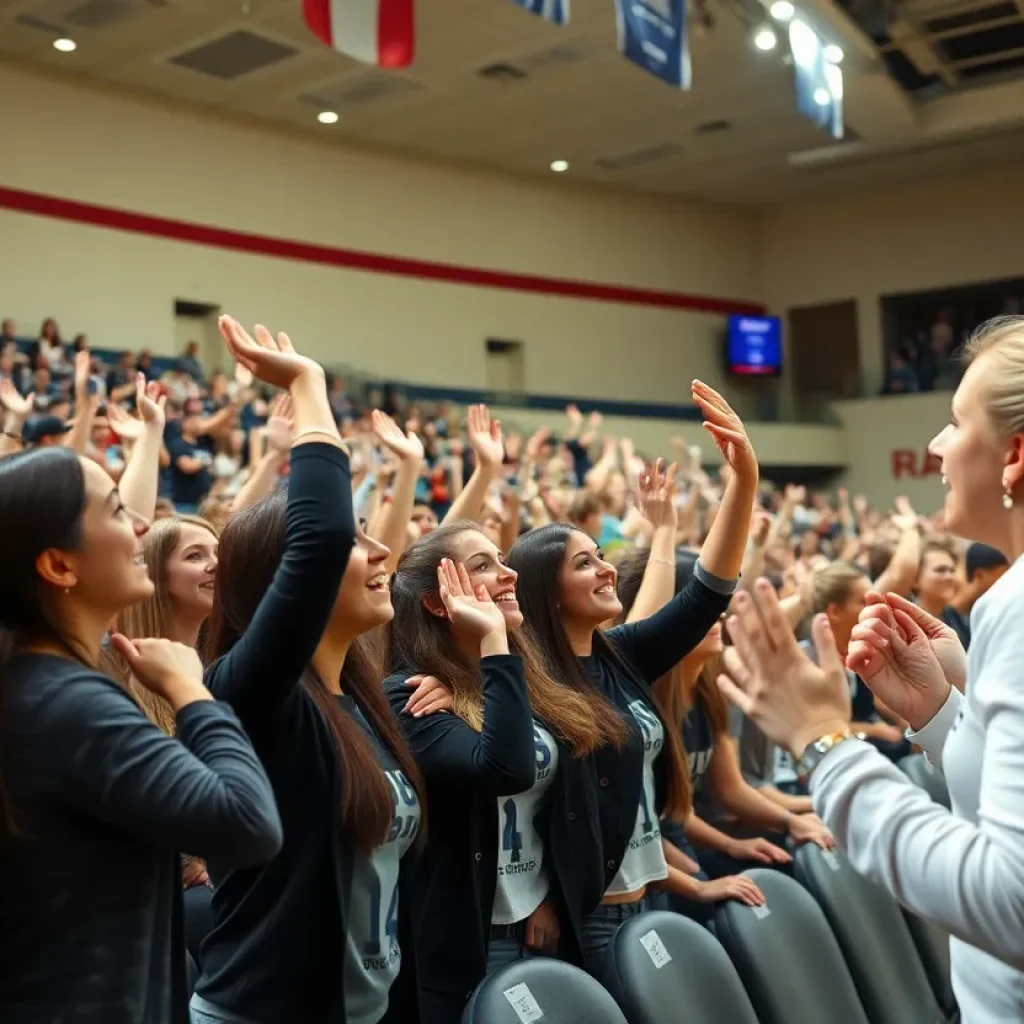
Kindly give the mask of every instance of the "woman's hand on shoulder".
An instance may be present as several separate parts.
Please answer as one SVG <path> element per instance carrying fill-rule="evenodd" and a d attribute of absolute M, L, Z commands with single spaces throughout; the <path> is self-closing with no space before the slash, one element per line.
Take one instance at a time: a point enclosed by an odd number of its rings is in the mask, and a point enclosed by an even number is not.
<path fill-rule="evenodd" d="M 445 684 L 435 676 L 419 674 L 409 678 L 405 683 L 413 692 L 402 710 L 417 718 L 437 713 L 450 711 L 453 706 L 452 696 Z"/>

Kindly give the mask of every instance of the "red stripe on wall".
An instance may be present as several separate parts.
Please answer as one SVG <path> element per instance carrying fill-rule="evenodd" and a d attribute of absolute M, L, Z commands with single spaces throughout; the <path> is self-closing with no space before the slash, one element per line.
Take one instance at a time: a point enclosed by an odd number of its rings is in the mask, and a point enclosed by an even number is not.
<path fill-rule="evenodd" d="M 552 296 L 725 315 L 734 313 L 761 314 L 765 308 L 758 303 L 494 270 L 400 257 L 302 242 L 150 215 L 0 186 L 0 208 L 66 221 L 246 253 L 346 268 L 366 272 Z"/>

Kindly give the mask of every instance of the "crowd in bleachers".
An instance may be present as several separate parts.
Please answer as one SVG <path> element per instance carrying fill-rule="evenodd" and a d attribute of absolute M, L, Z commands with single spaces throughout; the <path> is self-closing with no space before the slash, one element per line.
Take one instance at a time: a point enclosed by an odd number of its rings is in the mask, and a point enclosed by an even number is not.
<path fill-rule="evenodd" d="M 1004 804 L 1024 785 L 1006 747 L 985 745 L 989 691 L 967 690 L 964 652 L 976 637 L 995 664 L 992 609 L 1015 598 L 1016 572 L 1002 580 L 1024 542 L 1018 518 L 1024 424 L 1006 384 L 1024 375 L 1024 327 L 1012 321 L 977 345 L 953 424 L 933 442 L 951 481 L 944 510 L 872 507 L 864 496 L 766 484 L 741 420 L 718 393 L 696 381 L 691 390 L 717 457 L 712 468 L 694 445 L 643 453 L 573 406 L 528 437 L 503 429 L 486 407 L 368 400 L 277 336 L 220 320 L 233 372 L 205 372 L 194 344 L 173 359 L 64 344 L 52 319 L 26 342 L 6 319 L 0 341 L 0 527 L 6 548 L 0 562 L 0 693 L 0 1020 L 447 1024 L 503 1021 L 513 985 L 529 983 L 519 1020 L 542 1020 L 528 1002 L 542 992 L 554 1024 L 578 1021 L 569 991 L 597 1009 L 604 997 L 571 974 L 544 981 L 542 955 L 584 969 L 610 989 L 630 1021 L 650 1020 L 652 992 L 669 1007 L 705 977 L 659 969 L 704 949 L 728 1020 L 818 1020 L 828 994 L 850 991 L 840 1022 L 910 1020 L 878 1002 L 827 872 L 837 872 L 887 927 L 951 931 L 985 991 L 953 969 L 967 1024 L 1007 1014 L 1021 975 L 1011 929 L 1024 926 L 1016 852 L 1003 862 L 978 808 L 980 762 Z M 841 954 L 807 948 L 823 965 L 790 1010 L 756 961 L 772 947 L 748 928 L 771 915 L 793 934 L 835 935 Z M 947 802 L 934 720 L 959 712 L 972 725 L 971 772 L 961 746 L 951 777 L 954 814 L 908 780 L 920 778 Z M 942 1020 L 955 1009 L 933 935 L 907 947 Z M 927 344 L 930 387 L 940 386 L 956 335 L 938 319 Z M 907 919 L 855 874 L 837 849 L 908 908 Z M 978 894 L 979 877 L 991 871 L 1008 906 Z M 956 837 L 963 877 L 942 858 Z M 188 1011 L 182 963 L 194 970 Z M 645 950 L 638 966 L 625 934 Z"/>

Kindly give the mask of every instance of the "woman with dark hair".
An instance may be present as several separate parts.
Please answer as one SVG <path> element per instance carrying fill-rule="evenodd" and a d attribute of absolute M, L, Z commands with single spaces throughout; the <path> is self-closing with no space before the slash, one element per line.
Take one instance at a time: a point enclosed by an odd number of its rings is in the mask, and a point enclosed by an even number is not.
<path fill-rule="evenodd" d="M 742 563 L 758 480 L 757 461 L 742 423 L 720 395 L 696 381 L 692 393 L 707 428 L 731 470 L 718 513 L 702 549 L 692 581 L 651 617 L 602 632 L 602 626 L 620 615 L 622 607 L 616 593 L 616 572 L 589 535 L 564 524 L 552 524 L 526 534 L 512 547 L 508 564 L 519 573 L 519 594 L 526 625 L 546 659 L 548 671 L 568 689 L 581 693 L 599 692 L 616 705 L 629 728 L 629 742 L 620 749 L 602 746 L 594 752 L 606 888 L 604 900 L 584 923 L 582 937 L 588 970 L 600 975 L 607 945 L 619 924 L 647 908 L 647 887 L 654 882 L 697 899 L 715 900 L 730 896 L 759 904 L 764 898 L 750 881 L 700 883 L 686 875 L 688 861 L 661 840 L 660 817 L 685 820 L 690 811 L 688 772 L 678 730 L 672 726 L 650 686 L 697 646 L 726 609 Z M 665 500 L 668 483 L 657 474 L 653 489 Z"/>
<path fill-rule="evenodd" d="M 409 889 L 417 947 L 423 1024 L 456 1024 L 472 991 L 488 971 L 541 950 L 581 964 L 581 918 L 599 901 L 605 885 L 597 832 L 596 779 L 587 784 L 581 777 L 591 770 L 587 755 L 599 745 L 621 746 L 626 732 L 614 709 L 605 701 L 563 691 L 546 673 L 539 657 L 521 631 L 522 617 L 516 598 L 516 573 L 505 565 L 502 553 L 472 520 L 446 524 L 409 547 L 400 561 L 392 584 L 395 618 L 386 635 L 391 674 L 385 683 L 394 711 L 426 779 L 432 812 L 430 841 L 411 874 Z M 422 714 L 409 707 L 409 677 L 422 673 L 440 678 L 451 695 L 451 714 Z"/>
<path fill-rule="evenodd" d="M 295 424 L 289 488 L 234 514 L 220 538 L 213 605 L 206 645 L 210 689 L 235 708 L 271 778 L 286 829 L 282 852 L 261 870 L 237 870 L 213 857 L 207 867 L 216 885 L 213 901 L 215 926 L 202 945 L 202 974 L 191 1003 L 193 1024 L 220 1022 L 377 1024 L 382 1020 L 416 1024 L 416 1007 L 389 1004 L 389 990 L 404 960 L 411 960 L 411 944 L 399 941 L 398 863 L 417 837 L 421 815 L 418 771 L 390 714 L 364 635 L 393 617 L 384 563 L 390 552 L 354 525 L 348 460 L 328 401 L 323 369 L 294 353 L 286 337 L 257 328 L 258 345 L 230 320 L 221 326 L 237 359 L 267 382 L 290 390 Z"/>
<path fill-rule="evenodd" d="M 236 866 L 267 862 L 281 846 L 281 825 L 267 778 L 233 712 L 210 699 L 196 652 L 170 641 L 113 639 L 135 677 L 174 711 L 177 739 L 170 739 L 148 720 L 124 689 L 96 668 L 104 633 L 116 615 L 154 592 L 138 548 L 146 524 L 128 514 L 110 477 L 95 463 L 62 447 L 14 455 L 0 463 L 0 654 L 0 1015 L 5 1024 L 102 1021 L 106 1024 L 183 1024 L 187 1017 L 179 851 L 186 850 Z"/>
<path fill-rule="evenodd" d="M 729 708 L 716 683 L 723 647 L 721 622 L 716 622 L 696 647 L 653 684 L 653 691 L 672 726 L 680 731 L 687 756 L 694 810 L 684 823 L 663 825 L 664 836 L 690 856 L 695 855 L 688 839 L 704 850 L 696 857 L 710 877 L 719 878 L 739 872 L 755 864 L 786 865 L 792 860 L 781 844 L 760 836 L 791 836 L 796 843 L 814 842 L 826 849 L 834 845 L 828 831 L 813 814 L 794 815 L 758 792 L 742 777 L 735 742 L 729 735 Z M 619 565 L 618 594 L 626 616 L 634 604 L 648 565 L 648 552 L 639 552 Z M 682 591 L 693 577 L 698 556 L 694 552 L 680 551 L 675 554 L 674 592 Z M 758 838 L 738 839 L 712 826 L 707 819 L 718 809 L 724 810 L 739 827 Z"/>

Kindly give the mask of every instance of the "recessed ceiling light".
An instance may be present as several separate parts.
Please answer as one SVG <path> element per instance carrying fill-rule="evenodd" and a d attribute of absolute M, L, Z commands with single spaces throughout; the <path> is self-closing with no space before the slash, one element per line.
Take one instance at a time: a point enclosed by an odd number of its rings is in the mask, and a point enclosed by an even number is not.
<path fill-rule="evenodd" d="M 795 15 L 795 6 L 788 0 L 774 0 L 769 9 L 771 16 L 777 20 L 783 22 L 787 22 Z"/>
<path fill-rule="evenodd" d="M 840 64 L 844 57 L 844 52 L 841 47 L 836 44 L 828 44 L 824 47 L 823 54 L 826 60 L 834 64 Z"/>
<path fill-rule="evenodd" d="M 554 160 L 550 165 L 550 168 L 553 172 L 558 173 L 566 172 L 569 168 L 569 163 L 565 160 Z"/>
<path fill-rule="evenodd" d="M 53 41 L 53 47 L 57 50 L 64 53 L 69 53 L 75 51 L 77 48 L 75 41 L 69 38 L 59 38 Z"/>
<path fill-rule="evenodd" d="M 339 116 L 337 112 L 333 111 L 321 111 L 317 117 L 318 121 L 323 124 L 334 124 L 338 122 Z"/>
<path fill-rule="evenodd" d="M 758 29 L 754 37 L 754 44 L 757 49 L 766 52 L 774 49 L 777 44 L 777 38 L 775 32 L 771 27 L 766 25 Z"/>

